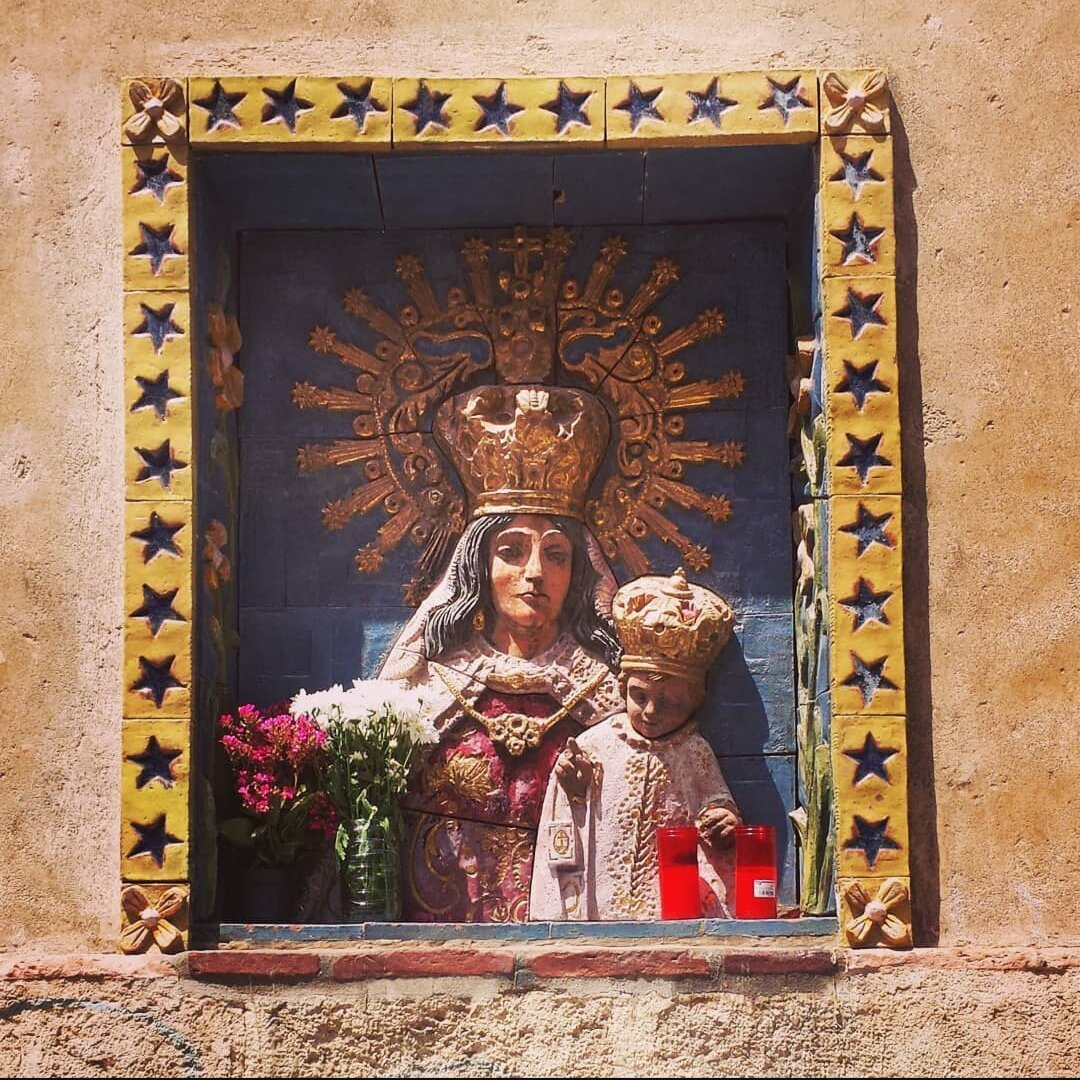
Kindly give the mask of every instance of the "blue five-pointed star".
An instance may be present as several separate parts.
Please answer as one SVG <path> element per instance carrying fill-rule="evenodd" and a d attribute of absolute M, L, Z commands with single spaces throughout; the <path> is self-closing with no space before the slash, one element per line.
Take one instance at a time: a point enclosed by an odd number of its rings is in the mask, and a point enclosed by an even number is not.
<path fill-rule="evenodd" d="M 893 515 L 889 512 L 879 516 L 873 515 L 861 502 L 858 508 L 856 521 L 840 527 L 839 531 L 854 535 L 857 541 L 857 553 L 860 557 L 872 544 L 876 543 L 890 549 L 895 547 L 895 543 L 885 530 Z"/>
<path fill-rule="evenodd" d="M 134 256 L 143 256 L 149 259 L 152 272 L 155 276 L 159 275 L 166 258 L 183 254 L 173 241 L 174 224 L 167 224 L 158 229 L 143 223 L 139 223 L 141 241 L 129 253 Z"/>
<path fill-rule="evenodd" d="M 662 87 L 649 91 L 643 91 L 631 80 L 627 99 L 614 108 L 628 113 L 631 121 L 631 131 L 635 131 L 640 124 L 647 119 L 664 120 L 654 103 L 662 92 Z"/>
<path fill-rule="evenodd" d="M 415 118 L 415 132 L 419 135 L 430 125 L 446 128 L 449 122 L 442 110 L 444 105 L 451 95 L 431 91 L 424 81 L 420 81 L 417 98 L 410 104 L 401 106 Z"/>
<path fill-rule="evenodd" d="M 559 135 L 572 124 L 576 123 L 585 126 L 591 126 L 589 121 L 584 111 L 584 106 L 593 91 L 573 92 L 569 89 L 564 81 L 560 81 L 557 98 L 541 106 L 543 110 L 554 113 L 556 117 L 556 131 Z"/>
<path fill-rule="evenodd" d="M 724 111 L 736 105 L 736 101 L 720 96 L 718 92 L 718 79 L 714 77 L 703 94 L 686 91 L 693 104 L 693 112 L 688 122 L 692 123 L 701 120 L 710 120 L 716 128 L 721 128 L 721 116 Z"/>
<path fill-rule="evenodd" d="M 181 553 L 173 537 L 185 526 L 183 522 L 174 525 L 165 521 L 156 511 L 151 511 L 149 524 L 145 528 L 134 531 L 129 536 L 143 543 L 143 560 L 146 564 L 159 554 L 167 554 L 179 557 Z"/>
<path fill-rule="evenodd" d="M 475 130 L 479 132 L 491 127 L 496 127 L 503 135 L 509 135 L 509 126 L 512 116 L 523 110 L 521 106 L 508 102 L 506 95 L 506 82 L 501 82 L 495 94 L 488 96 L 474 96 L 474 101 L 480 106 L 482 113 L 476 124 Z"/>
<path fill-rule="evenodd" d="M 154 780 L 159 780 L 167 787 L 171 787 L 176 780 L 172 770 L 172 761 L 181 755 L 182 750 L 162 748 L 156 736 L 150 735 L 145 748 L 141 753 L 128 755 L 126 760 L 142 766 L 135 782 L 137 789 L 141 789 Z"/>
<path fill-rule="evenodd" d="M 206 130 L 210 132 L 223 125 L 228 125 L 237 128 L 241 126 L 239 121 L 234 112 L 234 108 L 247 94 L 243 92 L 229 93 L 224 90 L 220 81 L 216 81 L 209 97 L 198 99 L 193 103 L 208 111 Z"/>
<path fill-rule="evenodd" d="M 885 835 L 889 820 L 887 817 L 877 822 L 869 822 L 858 815 L 854 815 L 854 822 L 857 835 L 845 841 L 843 846 L 847 850 L 862 850 L 866 856 L 869 866 L 873 867 L 881 850 L 899 850 L 900 846 L 897 842 Z"/>
<path fill-rule="evenodd" d="M 344 82 L 338 82 L 337 87 L 344 99 L 331 114 L 331 118 L 337 119 L 351 116 L 359 132 L 364 132 L 368 115 L 372 113 L 382 113 L 387 111 L 385 106 L 372 97 L 373 80 L 368 80 L 365 86 L 354 89 Z"/>
<path fill-rule="evenodd" d="M 859 411 L 863 411 L 868 395 L 872 393 L 889 393 L 891 388 L 876 378 L 877 361 L 872 361 L 858 368 L 845 359 L 844 363 L 845 377 L 836 387 L 837 393 L 850 393 Z"/>
<path fill-rule="evenodd" d="M 157 310 L 144 303 L 140 303 L 143 319 L 132 332 L 134 336 L 149 336 L 155 353 L 160 353 L 168 339 L 183 335 L 183 329 L 171 318 L 176 303 L 167 303 Z"/>
<path fill-rule="evenodd" d="M 296 79 L 294 79 L 280 92 L 264 87 L 263 92 L 269 100 L 264 104 L 261 118 L 263 123 L 269 123 L 280 119 L 290 132 L 295 132 L 298 113 L 312 109 L 313 103 L 296 95 Z"/>
<path fill-rule="evenodd" d="M 136 374 L 135 379 L 141 391 L 140 397 L 132 404 L 130 411 L 139 411 L 145 409 L 152 409 L 159 420 L 166 420 L 169 402 L 184 397 L 168 385 L 169 371 L 164 370 L 154 380 Z"/>
<path fill-rule="evenodd" d="M 888 657 L 882 657 L 874 661 L 866 662 L 852 651 L 851 658 L 853 672 L 843 680 L 842 685 L 857 688 L 865 706 L 869 704 L 880 689 L 894 690 L 899 688 L 883 674 Z"/>
<path fill-rule="evenodd" d="M 830 230 L 830 234 L 842 243 L 843 249 L 841 262 L 846 265 L 852 262 L 872 263 L 876 261 L 876 245 L 884 233 L 884 229 L 865 226 L 857 214 L 853 214 L 846 230 Z"/>
<path fill-rule="evenodd" d="M 857 784 L 862 780 L 871 776 L 877 776 L 889 783 L 889 778 L 886 767 L 887 761 L 898 753 L 899 750 L 879 747 L 871 733 L 867 733 L 862 749 L 856 750 L 844 750 L 843 754 L 856 762 L 856 769 L 853 783 Z"/>
<path fill-rule="evenodd" d="M 183 183 L 183 177 L 168 168 L 169 155 L 165 153 L 160 159 L 151 157 L 145 160 L 136 160 L 135 165 L 137 177 L 135 186 L 131 189 L 130 194 L 135 194 L 145 191 L 151 193 L 159 203 L 164 203 L 168 187 L 175 184 Z"/>
<path fill-rule="evenodd" d="M 172 472 L 184 469 L 188 466 L 174 457 L 171 449 L 170 440 L 166 439 L 160 446 L 154 449 L 135 447 L 136 452 L 142 458 L 144 465 L 135 476 L 136 483 L 157 479 L 165 489 L 170 489 Z"/>
<path fill-rule="evenodd" d="M 886 325 L 886 320 L 878 313 L 877 308 L 884 294 L 874 294 L 862 295 L 848 287 L 846 304 L 834 313 L 834 317 L 850 320 L 852 339 L 858 338 L 864 329 L 870 325 Z"/>
<path fill-rule="evenodd" d="M 185 622 L 187 620 L 175 610 L 173 603 L 180 589 L 176 588 L 159 593 L 150 586 L 142 584 L 143 604 L 131 613 L 130 618 L 146 618 L 153 636 L 156 636 L 164 622 L 169 621 Z"/>
<path fill-rule="evenodd" d="M 774 108 L 780 113 L 785 125 L 788 123 L 791 113 L 797 109 L 809 108 L 809 103 L 801 96 L 799 83 L 801 78 L 797 77 L 786 83 L 782 83 L 769 78 L 770 90 L 768 95 L 764 102 L 759 106 L 759 110 Z"/>
<path fill-rule="evenodd" d="M 182 843 L 180 838 L 168 832 L 166 826 L 166 816 L 163 812 L 154 821 L 147 825 L 131 822 L 132 827 L 140 838 L 127 854 L 128 859 L 145 854 L 150 855 L 159 868 L 163 865 L 166 845 Z"/>
<path fill-rule="evenodd" d="M 883 182 L 884 178 L 869 165 L 873 153 L 872 149 L 862 154 L 850 157 L 841 152 L 842 167 L 830 176 L 830 180 L 846 182 L 851 190 L 856 201 L 860 197 L 863 184 L 873 182 Z"/>
<path fill-rule="evenodd" d="M 892 464 L 891 460 L 877 453 L 883 434 L 876 434 L 865 441 L 845 432 L 845 436 L 849 443 L 849 451 L 837 461 L 838 466 L 854 468 L 860 477 L 861 484 L 866 485 L 871 469 L 877 467 L 888 467 Z"/>
<path fill-rule="evenodd" d="M 176 655 L 169 655 L 158 663 L 143 656 L 138 657 L 140 676 L 131 687 L 132 691 L 151 698 L 157 708 L 161 708 L 166 694 L 169 690 L 183 688 L 185 684 L 172 675 L 171 670 Z"/>
<path fill-rule="evenodd" d="M 873 591 L 872 583 L 860 576 L 855 595 L 839 601 L 840 605 L 851 611 L 854 617 L 853 631 L 857 631 L 870 621 L 877 622 L 883 625 L 888 625 L 889 621 L 883 606 L 893 594 L 889 591 L 878 593 Z"/>

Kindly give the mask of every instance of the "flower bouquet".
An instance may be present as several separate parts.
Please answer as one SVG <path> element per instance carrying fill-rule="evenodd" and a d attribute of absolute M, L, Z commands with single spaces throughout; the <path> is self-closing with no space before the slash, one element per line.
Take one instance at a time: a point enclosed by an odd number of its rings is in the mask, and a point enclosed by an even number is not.
<path fill-rule="evenodd" d="M 241 815 L 219 822 L 219 835 L 246 857 L 249 898 L 239 897 L 246 919 L 271 922 L 291 919 L 290 899 L 297 882 L 292 868 L 302 855 L 325 843 L 336 831 L 337 818 L 330 800 L 318 789 L 317 779 L 328 736 L 308 717 L 291 715 L 284 707 L 263 710 L 248 704 L 240 706 L 236 713 L 219 717 L 220 741 L 233 768 Z"/>
<path fill-rule="evenodd" d="M 294 718 L 308 717 L 325 733 L 325 751 L 321 759 L 321 789 L 328 796 L 338 816 L 335 847 L 347 891 L 349 916 L 353 921 L 398 920 L 401 912 L 400 853 L 402 838 L 401 802 L 420 748 L 438 742 L 437 731 L 424 714 L 419 694 L 387 680 L 357 680 L 349 690 L 338 685 L 316 693 L 301 692 L 289 707 Z"/>

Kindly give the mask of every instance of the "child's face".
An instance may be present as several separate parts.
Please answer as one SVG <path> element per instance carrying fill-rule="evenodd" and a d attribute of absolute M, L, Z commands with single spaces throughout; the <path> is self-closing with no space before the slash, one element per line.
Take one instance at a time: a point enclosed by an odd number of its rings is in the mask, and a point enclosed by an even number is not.
<path fill-rule="evenodd" d="M 700 687 L 684 678 L 668 675 L 628 674 L 626 682 L 626 707 L 630 724 L 639 735 L 651 739 L 661 738 L 682 726 L 701 702 L 702 693 Z"/>

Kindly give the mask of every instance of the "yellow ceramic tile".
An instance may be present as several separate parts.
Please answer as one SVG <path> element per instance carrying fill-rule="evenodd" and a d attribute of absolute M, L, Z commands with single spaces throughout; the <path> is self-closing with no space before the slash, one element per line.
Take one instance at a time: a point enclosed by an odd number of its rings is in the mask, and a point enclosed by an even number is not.
<path fill-rule="evenodd" d="M 122 189 L 124 272 L 124 290 L 168 290 L 185 289 L 188 284 L 188 197 L 187 168 L 183 152 L 175 153 L 168 147 L 125 148 L 122 152 Z"/>
<path fill-rule="evenodd" d="M 822 133 L 830 135 L 845 134 L 888 133 L 891 121 L 890 96 L 887 77 L 882 70 L 860 69 L 860 70 L 821 71 L 821 107 Z"/>
<path fill-rule="evenodd" d="M 129 560 L 125 569 L 125 638 L 129 651 L 144 652 L 148 650 L 175 652 L 189 642 L 192 631 L 192 576 L 190 564 L 186 560 L 172 559 L 156 559 L 149 563 Z"/>
<path fill-rule="evenodd" d="M 162 363 L 187 373 L 185 381 L 190 379 L 191 327 L 189 293 L 185 291 L 153 291 L 149 292 L 127 292 L 124 297 L 124 324 L 125 358 L 127 363 Z"/>
<path fill-rule="evenodd" d="M 863 717 L 840 716 L 832 718 L 831 741 L 834 786 L 838 807 L 844 808 L 857 791 L 861 806 L 883 806 L 883 794 L 892 787 L 907 792 L 906 721 L 903 716 L 885 716 Z"/>
<path fill-rule="evenodd" d="M 172 718 L 190 716 L 192 657 L 190 624 L 165 623 L 156 637 L 146 625 L 136 625 L 134 619 L 126 619 L 124 641 L 124 716 L 132 718 Z"/>
<path fill-rule="evenodd" d="M 706 73 L 698 75 L 620 76 L 607 79 L 607 141 L 623 146 L 729 142 L 806 142 L 818 137 L 818 105 L 816 73 L 809 71 Z"/>
<path fill-rule="evenodd" d="M 121 141 L 124 146 L 135 144 L 161 146 L 167 142 L 162 129 L 169 130 L 168 142 L 173 145 L 182 146 L 186 141 L 187 110 L 186 97 L 186 79 L 172 79 L 178 89 L 170 93 L 162 77 L 134 77 L 123 79 L 121 87 Z M 173 130 L 174 125 L 168 120 L 163 123 L 141 121 L 136 125 L 137 133 L 132 126 L 134 118 L 146 110 L 136 107 L 132 97 L 132 88 L 137 87 L 137 92 L 154 97 L 169 107 L 162 110 L 175 118 L 177 130 Z M 147 144 L 147 134 L 151 139 Z"/>
<path fill-rule="evenodd" d="M 854 430 L 855 425 L 866 422 L 880 431 L 888 428 L 897 429 L 899 424 L 899 380 L 895 352 L 891 350 L 891 342 L 883 342 L 883 348 L 868 353 L 867 349 L 855 349 L 838 333 L 825 351 L 824 377 L 826 385 L 825 407 L 830 432 Z"/>
<path fill-rule="evenodd" d="M 120 948 L 124 953 L 141 953 L 158 951 L 175 952 L 183 951 L 189 944 L 190 904 L 190 886 L 184 882 L 148 883 L 140 882 L 136 884 L 121 884 L 121 925 Z M 147 908 L 153 908 L 164 922 L 144 922 L 141 917 Z M 171 931 L 180 932 L 178 941 Z M 178 896 L 181 901 L 178 908 L 175 902 Z M 163 942 L 166 948 L 159 948 Z"/>
<path fill-rule="evenodd" d="M 830 645 L 832 653 L 832 666 L 842 668 L 849 663 L 852 652 L 865 656 L 889 656 L 891 663 L 900 661 L 903 656 L 903 596 L 901 582 L 902 568 L 898 559 L 894 559 L 887 565 L 874 570 L 845 568 L 844 573 L 830 581 L 829 602 L 831 607 L 830 630 Z"/>
<path fill-rule="evenodd" d="M 829 443 L 828 447 L 829 491 L 833 494 L 899 494 L 901 490 L 901 455 L 899 415 L 883 416 L 885 405 L 877 405 L 874 415 L 861 415 L 846 409 L 829 415 Z"/>
<path fill-rule="evenodd" d="M 147 785 L 140 789 L 134 785 L 140 770 L 124 768 L 121 789 L 121 877 L 127 881 L 183 881 L 188 878 L 189 796 L 190 787 L 186 779 L 167 788 L 159 785 Z"/>
<path fill-rule="evenodd" d="M 286 76 L 194 78 L 189 81 L 192 143 L 297 143 L 326 145 L 344 143 L 390 146 L 392 90 L 391 79 L 359 75 L 342 77 Z"/>
<path fill-rule="evenodd" d="M 125 502 L 125 565 L 127 574 L 147 572 L 155 575 L 153 581 L 175 580 L 178 576 L 191 575 L 194 555 L 191 522 L 191 503 L 187 501 L 156 501 L 147 500 Z"/>
<path fill-rule="evenodd" d="M 127 412 L 125 463 L 126 497 L 130 500 L 190 500 L 193 486 L 192 436 L 189 399 L 172 402 L 164 419 L 160 419 L 153 408 Z M 135 371 L 152 381 L 160 376 L 151 365 L 135 365 L 131 370 L 132 393 L 138 394 L 138 384 L 133 381 Z"/>
<path fill-rule="evenodd" d="M 191 485 L 191 415 L 190 324 L 188 294 L 176 292 L 143 292 L 125 294 L 125 410 L 129 498 L 190 498 Z M 168 489 L 152 473 L 167 460 L 161 445 L 168 438 L 171 459 L 187 466 L 168 473 Z M 139 449 L 151 456 L 148 462 Z M 164 479 L 164 470 L 155 473 Z M 144 481 L 136 478 L 148 473 Z"/>
<path fill-rule="evenodd" d="M 859 646 L 841 652 L 836 643 L 831 643 L 831 694 L 833 715 L 884 715 L 902 713 L 906 710 L 904 658 L 902 640 L 896 633 L 885 629 L 880 636 L 893 639 L 896 643 L 890 648 Z"/>
<path fill-rule="evenodd" d="M 190 723 L 189 719 L 137 720 L 128 719 L 122 722 L 122 787 L 126 797 L 134 800 L 141 797 L 152 798 L 156 793 L 178 788 L 189 791 L 191 770 L 190 761 Z"/>
<path fill-rule="evenodd" d="M 848 277 L 827 277 L 822 281 L 823 291 L 824 325 L 826 354 L 831 367 L 836 353 L 854 363 L 863 364 L 871 360 L 896 356 L 896 320 L 895 279 L 891 277 Z"/>
<path fill-rule="evenodd" d="M 876 213 L 891 218 L 893 210 L 894 173 L 893 166 L 893 146 L 891 136 L 850 135 L 821 138 L 820 147 L 820 185 L 823 203 L 852 210 L 866 210 L 868 216 Z"/>
<path fill-rule="evenodd" d="M 836 853 L 838 877 L 883 877 L 908 874 L 908 830 L 906 784 L 878 787 L 861 786 L 847 789 L 842 797 L 838 795 L 836 813 Z"/>
<path fill-rule="evenodd" d="M 847 944 L 853 947 L 871 948 L 876 947 L 910 948 L 911 920 L 910 877 L 893 874 L 886 877 L 867 876 L 840 878 L 837 883 L 839 923 Z M 887 905 L 887 914 L 894 917 L 883 925 L 888 934 L 871 922 L 868 933 L 864 938 L 848 932 L 850 927 L 864 912 L 866 905 L 865 900 L 877 900 Z"/>
<path fill-rule="evenodd" d="M 394 85 L 394 140 L 396 144 L 440 143 L 573 142 L 602 142 L 604 137 L 604 80 L 595 78 L 544 79 L 538 78 L 484 79 L 396 79 Z"/>
<path fill-rule="evenodd" d="M 125 720 L 122 725 L 121 772 L 121 870 L 125 881 L 181 881 L 187 878 L 187 850 L 190 785 L 190 722 L 186 719 L 173 720 Z"/>
<path fill-rule="evenodd" d="M 834 632 L 830 644 L 832 709 L 834 714 L 901 714 L 905 711 L 904 682 L 903 626 L 898 599 L 881 599 L 881 604 L 889 604 L 890 625 L 872 626 L 868 621 L 856 632 L 850 610 L 840 607 L 840 601 L 859 597 L 860 579 L 876 594 L 895 592 L 902 574 L 901 500 L 899 495 L 839 496 L 829 498 L 830 529 L 828 551 L 831 600 Z"/>
<path fill-rule="evenodd" d="M 826 276 L 879 276 L 895 274 L 895 238 L 891 139 L 886 136 L 852 136 L 822 139 L 820 184 L 821 200 L 821 249 L 823 253 L 823 271 Z"/>

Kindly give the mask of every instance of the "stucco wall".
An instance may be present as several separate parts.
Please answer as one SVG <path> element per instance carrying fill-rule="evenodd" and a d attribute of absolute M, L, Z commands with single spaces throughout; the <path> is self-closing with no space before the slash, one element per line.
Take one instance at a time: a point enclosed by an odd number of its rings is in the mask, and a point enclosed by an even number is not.
<path fill-rule="evenodd" d="M 1080 458 L 1075 332 L 1077 173 L 1067 131 L 1078 104 L 1074 73 L 1075 13 L 1070 3 L 865 4 L 854 0 L 714 6 L 675 0 L 662 6 L 581 0 L 385 2 L 345 6 L 271 0 L 264 4 L 33 0 L 7 4 L 0 34 L 0 521 L 0 950 L 112 950 L 116 935 L 123 426 L 119 235 L 118 83 L 122 74 L 323 72 L 552 74 L 880 65 L 890 69 L 896 106 L 905 481 L 905 541 L 912 833 L 928 838 L 912 869 L 921 941 L 940 941 L 1006 944 L 1075 942 L 1077 783 L 1077 463 Z"/>

